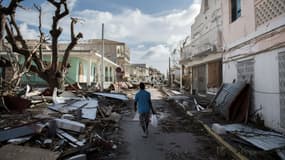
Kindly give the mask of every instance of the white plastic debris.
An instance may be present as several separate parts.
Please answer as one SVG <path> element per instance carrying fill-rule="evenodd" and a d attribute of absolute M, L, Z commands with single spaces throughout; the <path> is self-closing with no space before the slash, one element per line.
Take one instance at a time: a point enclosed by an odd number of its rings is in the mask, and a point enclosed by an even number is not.
<path fill-rule="evenodd" d="M 217 123 L 213 123 L 212 126 L 212 130 L 216 133 L 220 135 L 221 135 L 226 133 L 226 131 L 224 127 Z"/>
<path fill-rule="evenodd" d="M 57 94 L 57 88 L 54 88 L 52 98 L 53 98 L 53 102 L 54 104 L 58 104 L 65 103 L 65 98 L 61 97 L 58 97 Z"/>
<path fill-rule="evenodd" d="M 139 113 L 137 111 L 133 119 L 133 121 L 139 121 Z"/>
<path fill-rule="evenodd" d="M 157 116 L 154 114 L 152 114 L 151 119 L 151 124 L 153 127 L 157 127 L 158 123 Z"/>

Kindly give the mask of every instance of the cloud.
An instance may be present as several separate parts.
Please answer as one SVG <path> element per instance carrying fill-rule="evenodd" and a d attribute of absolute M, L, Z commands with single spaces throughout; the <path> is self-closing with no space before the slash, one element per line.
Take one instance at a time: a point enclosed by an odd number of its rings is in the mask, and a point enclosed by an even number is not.
<path fill-rule="evenodd" d="M 145 48 L 145 45 L 141 44 L 137 46 L 137 49 L 141 49 Z"/>
<path fill-rule="evenodd" d="M 38 27 L 39 23 L 39 12 L 34 8 L 29 8 L 27 9 L 18 9 L 16 13 L 16 19 L 19 21 L 29 25 L 30 26 Z M 42 28 L 48 35 L 48 32 L 51 28 L 52 22 L 52 18 L 54 14 L 55 8 L 53 5 L 48 2 L 43 2 L 45 3 L 40 4 L 40 6 L 42 9 Z M 59 25 L 62 26 L 64 33 L 62 34 L 65 34 L 64 37 L 67 37 L 69 33 L 69 28 L 70 20 L 70 16 L 66 16 L 60 21 Z M 69 12 L 71 12 L 74 10 L 73 9 L 77 3 L 77 0 L 67 0 L 68 8 L 69 8 Z"/>
<path fill-rule="evenodd" d="M 135 58 L 132 59 L 132 63 L 147 63 L 148 65 L 149 66 L 154 67 L 164 72 L 166 72 L 166 71 L 168 67 L 168 59 L 170 55 L 170 49 L 167 45 L 159 44 L 160 45 L 153 46 L 147 49 L 148 50 L 143 50 L 137 49 L 139 50 L 133 50 L 132 54 Z"/>
<path fill-rule="evenodd" d="M 130 46 L 131 54 L 131 62 L 142 62 L 155 65 L 160 64 L 159 68 L 164 72 L 166 67 L 168 64 L 168 58 L 169 54 L 177 45 L 182 39 L 191 34 L 191 26 L 199 12 L 201 0 L 194 0 L 192 4 L 189 4 L 189 7 L 183 10 L 175 10 L 159 14 L 147 14 L 138 9 L 126 9 L 118 13 L 114 13 L 88 9 L 79 11 L 73 9 L 69 16 L 81 18 L 83 21 L 75 26 L 76 32 L 82 32 L 85 39 L 101 38 L 101 26 L 103 22 L 105 25 L 105 38 L 125 42 Z M 17 19 L 26 24 L 33 26 L 37 26 L 38 13 L 35 11 L 27 11 L 21 10 L 19 15 L 17 13 Z M 49 30 L 52 22 L 52 18 L 54 7 L 46 2 L 41 5 L 43 9 L 43 28 L 47 31 Z M 60 40 L 68 40 L 70 36 L 70 20 L 67 16 L 60 24 L 64 30 Z M 69 6 L 72 8 L 80 3 L 75 0 L 70 0 Z M 24 29 L 28 31 L 28 27 Z M 31 34 L 31 30 L 27 33 Z"/>
<path fill-rule="evenodd" d="M 25 39 L 34 39 L 38 38 L 38 34 L 39 36 L 38 32 L 34 31 L 36 30 L 30 29 L 29 29 L 28 25 L 25 23 L 23 23 L 19 25 L 19 28 L 22 34 Z"/>

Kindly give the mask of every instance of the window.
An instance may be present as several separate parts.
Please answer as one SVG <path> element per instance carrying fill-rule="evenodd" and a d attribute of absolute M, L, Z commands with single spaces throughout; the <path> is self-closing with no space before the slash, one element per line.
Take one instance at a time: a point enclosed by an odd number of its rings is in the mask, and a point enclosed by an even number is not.
<path fill-rule="evenodd" d="M 231 0 L 231 22 L 233 22 L 238 19 L 241 15 L 241 0 Z"/>
<path fill-rule="evenodd" d="M 84 68 L 82 63 L 80 61 L 78 71 L 79 78 L 79 82 L 85 81 L 84 80 Z"/>
<path fill-rule="evenodd" d="M 83 64 L 81 63 L 79 63 L 79 75 L 83 75 L 84 73 L 83 68 Z"/>
<path fill-rule="evenodd" d="M 105 81 L 108 82 L 108 67 L 105 67 Z"/>
<path fill-rule="evenodd" d="M 94 81 L 98 80 L 96 78 L 96 67 L 94 65 L 93 70 L 93 81 Z"/>

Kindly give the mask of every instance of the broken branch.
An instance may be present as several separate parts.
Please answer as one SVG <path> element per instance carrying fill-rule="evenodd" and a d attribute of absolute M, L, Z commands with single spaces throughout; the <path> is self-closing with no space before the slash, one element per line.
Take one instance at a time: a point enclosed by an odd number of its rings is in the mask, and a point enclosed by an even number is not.
<path fill-rule="evenodd" d="M 35 3 L 34 6 L 38 11 L 39 13 L 39 25 L 38 29 L 40 33 L 40 40 L 39 53 L 39 57 L 42 61 L 42 45 L 44 38 L 44 33 L 42 31 L 42 11 L 41 7 L 36 5 Z"/>
<path fill-rule="evenodd" d="M 62 64 L 61 71 L 62 71 L 66 68 L 67 64 L 67 61 L 70 54 L 70 52 L 74 47 L 77 43 L 79 39 L 83 37 L 82 33 L 78 33 L 75 37 L 74 34 L 75 36 L 74 31 L 74 24 L 78 23 L 77 22 L 77 19 L 75 18 L 71 18 L 71 41 L 67 48 L 66 48 L 63 59 Z"/>

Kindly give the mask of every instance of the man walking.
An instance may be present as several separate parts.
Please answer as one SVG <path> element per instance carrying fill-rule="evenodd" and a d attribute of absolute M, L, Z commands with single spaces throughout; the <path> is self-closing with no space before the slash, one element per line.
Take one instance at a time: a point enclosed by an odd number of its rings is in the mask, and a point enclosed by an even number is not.
<path fill-rule="evenodd" d="M 138 110 L 140 122 L 141 126 L 143 130 L 143 137 L 145 137 L 145 139 L 148 135 L 148 127 L 150 120 L 150 109 L 154 115 L 155 114 L 156 114 L 153 108 L 151 100 L 151 94 L 147 91 L 145 89 L 145 84 L 141 82 L 139 86 L 140 86 L 140 90 L 136 93 L 135 98 L 134 108 L 135 112 L 136 112 L 138 108 Z"/>

